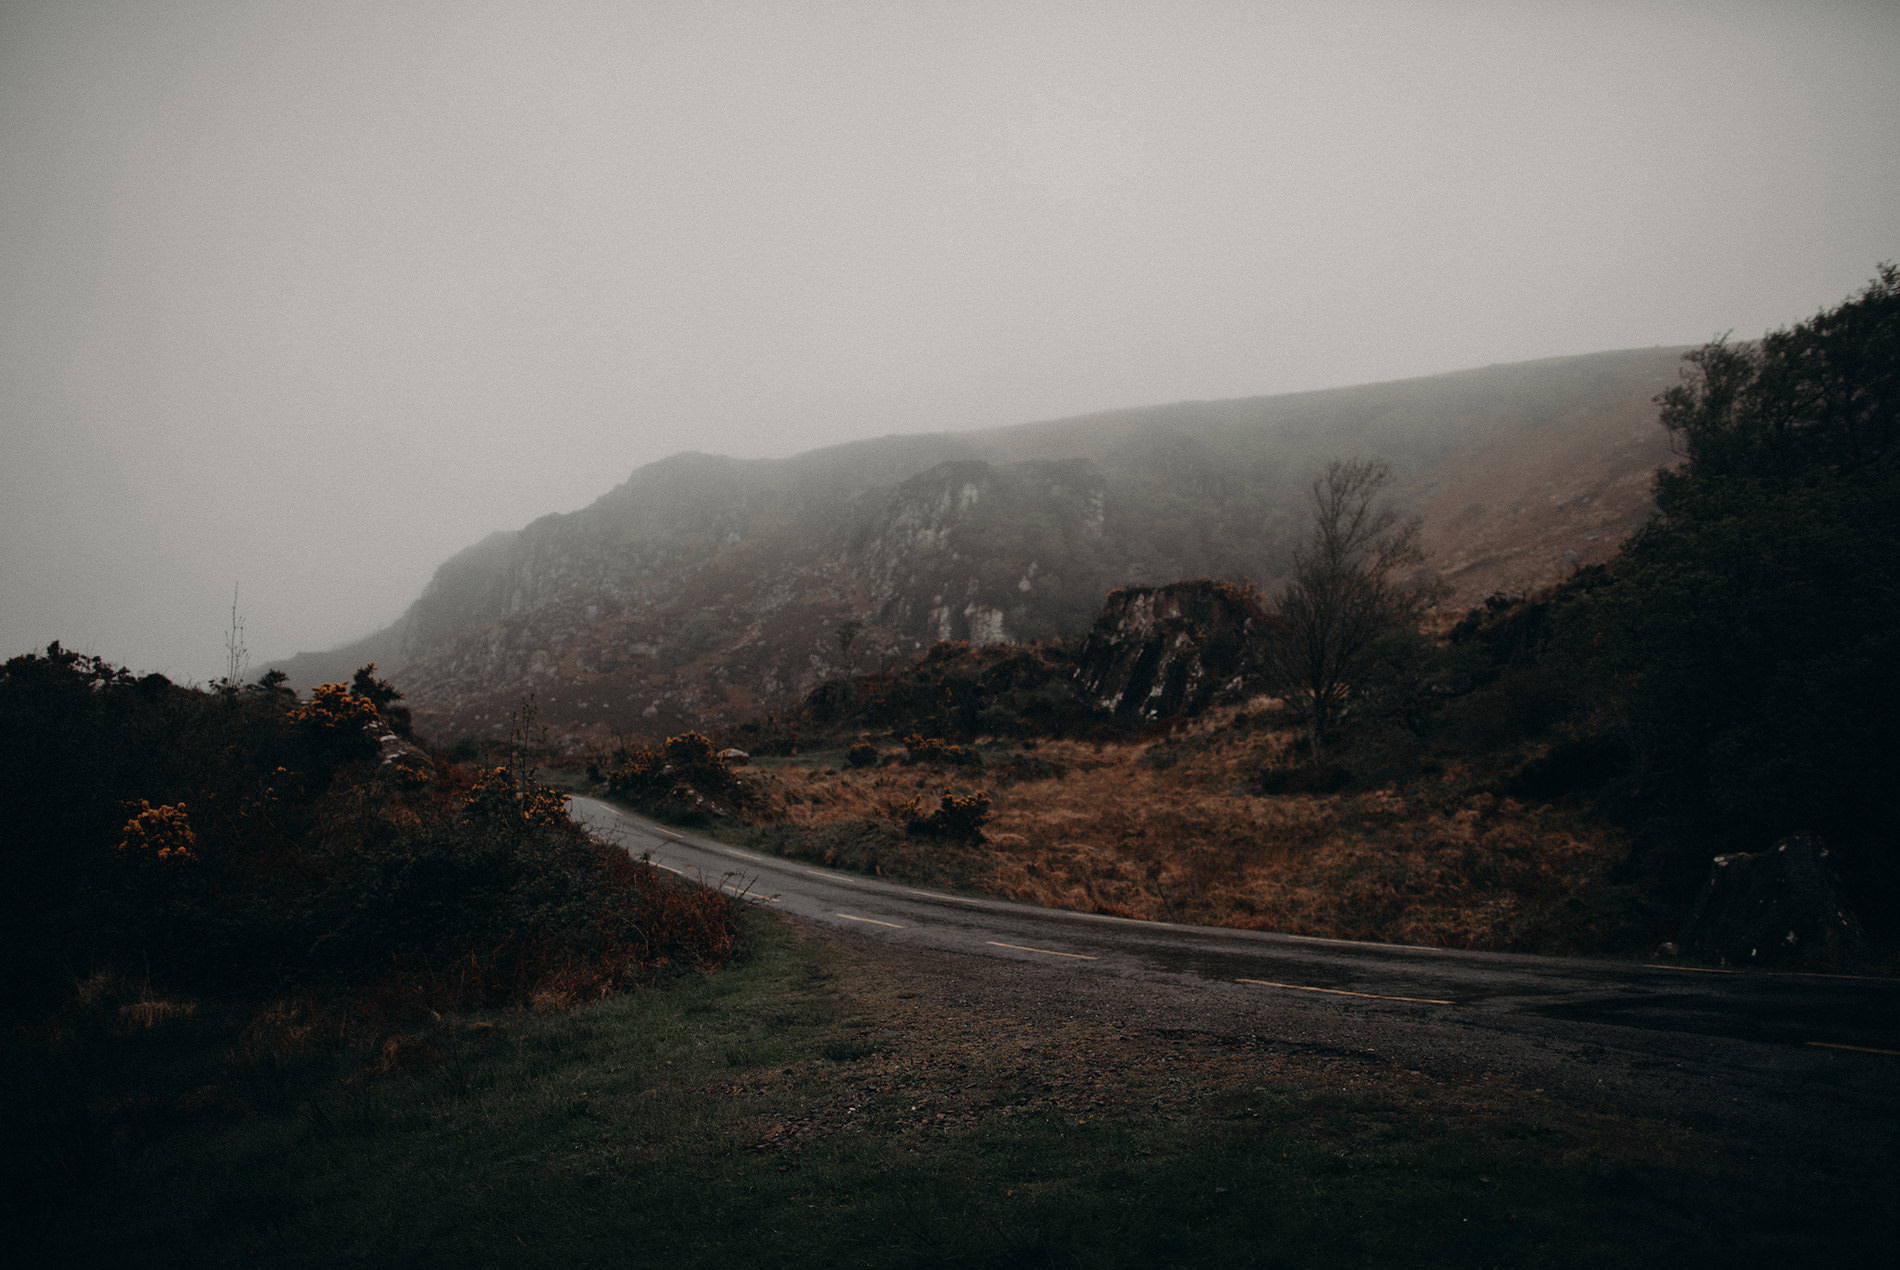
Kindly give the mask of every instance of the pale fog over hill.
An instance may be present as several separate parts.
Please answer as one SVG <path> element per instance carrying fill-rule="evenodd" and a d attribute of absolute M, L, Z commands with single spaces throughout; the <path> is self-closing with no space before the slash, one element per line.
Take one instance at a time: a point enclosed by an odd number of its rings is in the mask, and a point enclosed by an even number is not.
<path fill-rule="evenodd" d="M 1677 378 L 1682 348 L 1563 358 L 1342 390 L 1137 409 L 983 432 L 880 438 L 768 461 L 684 453 L 645 467 L 587 508 L 491 536 L 448 560 L 398 623 L 358 644 L 282 664 L 299 687 L 338 677 L 373 659 L 406 690 L 422 724 L 440 736 L 495 733 L 527 694 L 570 741 L 723 724 L 797 700 L 824 679 L 855 667 L 909 658 L 936 640 L 1017 641 L 1083 632 L 1112 588 L 1205 576 L 1275 585 L 1305 524 L 1307 482 L 1332 457 L 1377 456 L 1395 468 L 1401 504 L 1425 518 L 1430 568 L 1451 587 L 1450 608 L 1556 581 L 1577 566 L 1602 560 L 1650 513 L 1650 478 L 1670 452 L 1651 399 Z M 848 657 L 835 640 L 839 624 L 855 618 L 865 629 Z"/>
<path fill-rule="evenodd" d="M 1271 574 L 1293 467 L 1360 442 L 1350 434 L 1300 438 L 1296 457 L 1214 461 L 1252 405 L 1120 411 L 1138 403 L 1252 401 L 1579 354 L 1756 337 L 1839 301 L 1900 250 L 1900 6 L 1876 2 L 1523 5 L 1286 0 L 885 0 L 282 4 L 253 0 L 8 0 L 0 25 L 0 656 L 64 644 L 199 683 L 224 673 L 234 586 L 254 675 L 273 656 L 338 645 L 397 622 L 448 558 L 479 541 L 522 586 L 512 621 L 553 621 L 551 580 L 521 551 L 588 548 L 588 570 L 645 551 L 653 629 L 627 630 L 617 674 L 737 648 L 764 599 L 712 581 L 719 566 L 746 577 L 777 550 L 798 589 L 771 611 L 804 630 L 867 606 L 906 644 L 942 629 L 1025 636 L 1071 623 L 1102 580 L 1186 568 Z M 1552 509 L 1502 489 L 1566 488 L 1575 440 L 1498 450 L 1429 478 L 1434 421 L 1412 442 L 1375 430 L 1409 467 L 1447 572 L 1506 569 L 1518 530 L 1497 509 Z M 996 428 L 1105 413 L 1097 448 L 1006 442 Z M 409 622 L 496 612 L 516 595 L 459 592 L 448 573 Z M 485 662 L 417 643 L 411 658 L 443 692 Z M 966 491 L 1002 516 L 938 524 L 932 500 Z M 905 563 L 894 535 L 940 529 L 952 554 Z M 888 436 L 836 474 L 807 452 Z M 644 510 L 668 498 L 702 519 L 654 533 Z M 967 577 L 964 541 L 1025 574 Z M 562 615 L 561 632 L 636 620 L 629 609 Z M 614 483 L 686 450 L 733 461 L 670 464 L 603 499 Z M 789 661 L 727 699 L 817 672 Z M 1255 507 L 1233 523 L 1194 523 L 1190 506 Z M 589 711 L 629 704 L 590 690 Z M 1020 536 L 978 544 L 991 523 Z"/>

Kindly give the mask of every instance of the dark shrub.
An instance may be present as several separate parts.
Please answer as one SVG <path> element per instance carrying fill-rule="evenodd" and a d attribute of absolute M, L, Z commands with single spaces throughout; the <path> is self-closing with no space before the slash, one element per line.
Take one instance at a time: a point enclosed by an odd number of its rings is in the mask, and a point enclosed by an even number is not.
<path fill-rule="evenodd" d="M 912 735 L 904 737 L 908 762 L 961 767 L 980 767 L 982 763 L 981 757 L 976 750 L 951 743 L 939 737 L 927 737 Z"/>
<path fill-rule="evenodd" d="M 642 746 L 620 754 L 618 763 L 608 778 L 609 791 L 648 812 L 674 818 L 724 813 L 719 803 L 728 808 L 745 802 L 749 794 L 744 784 L 735 776 L 710 739 L 695 731 L 669 738 L 661 747 Z"/>
<path fill-rule="evenodd" d="M 990 818 L 992 807 L 988 792 L 979 790 L 964 796 L 947 791 L 941 795 L 937 809 L 926 811 L 924 799 L 913 800 L 899 810 L 906 832 L 913 836 L 965 840 L 981 839 L 981 825 Z"/>

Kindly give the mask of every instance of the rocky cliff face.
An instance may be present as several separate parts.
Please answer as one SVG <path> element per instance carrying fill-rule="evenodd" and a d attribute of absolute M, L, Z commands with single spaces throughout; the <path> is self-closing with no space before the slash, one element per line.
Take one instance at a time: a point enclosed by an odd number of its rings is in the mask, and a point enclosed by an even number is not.
<path fill-rule="evenodd" d="M 683 456 L 646 470 L 592 507 L 492 537 L 448 562 L 385 642 L 385 669 L 397 674 L 424 727 L 437 735 L 484 734 L 500 728 L 522 697 L 533 694 L 542 716 L 569 740 L 716 726 L 798 698 L 847 666 L 910 656 L 940 639 L 999 644 L 1081 626 L 1113 580 L 1105 553 L 1104 479 L 1088 460 L 994 465 L 977 459 L 943 462 L 900 483 L 813 499 L 760 478 L 760 466 L 699 456 Z M 863 622 L 863 633 L 847 654 L 836 635 L 847 618 Z"/>
<path fill-rule="evenodd" d="M 421 728 L 438 738 L 497 733 L 525 695 L 568 743 L 723 725 L 797 699 L 831 675 L 906 658 L 942 639 L 988 644 L 1087 631 L 1108 591 L 1203 576 L 1251 580 L 1270 590 L 1306 519 L 1305 483 L 1328 458 L 1371 452 L 1393 461 L 1462 602 L 1556 578 L 1571 562 L 1602 558 L 1649 512 L 1647 472 L 1669 456 L 1650 398 L 1674 378 L 1681 349 L 1564 359 L 1336 392 L 1138 410 L 982 433 L 884 439 L 768 462 L 683 454 L 645 468 L 587 508 L 491 536 L 446 562 L 401 621 L 358 645 L 285 663 L 296 685 L 342 677 L 371 659 L 407 693 Z M 1161 642 L 1150 671 L 1107 671 L 1102 694 L 1168 713 L 1227 672 L 1202 649 L 1190 658 L 1174 633 Z M 1151 621 L 1230 628 L 1185 600 L 1128 600 L 1157 606 Z M 863 629 L 847 653 L 836 633 L 851 618 Z"/>
<path fill-rule="evenodd" d="M 877 622 L 914 639 L 957 640 L 986 644 L 1041 638 L 1078 627 L 1109 585 L 1112 566 L 1102 549 L 1107 536 L 1105 479 L 1088 459 L 995 466 L 979 461 L 947 462 L 901 484 L 855 537 L 852 564 L 869 586 Z"/>

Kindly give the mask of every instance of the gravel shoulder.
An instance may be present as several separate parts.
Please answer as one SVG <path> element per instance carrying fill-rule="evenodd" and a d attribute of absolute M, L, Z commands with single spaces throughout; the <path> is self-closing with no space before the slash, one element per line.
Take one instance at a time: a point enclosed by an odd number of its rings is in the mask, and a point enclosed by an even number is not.
<path fill-rule="evenodd" d="M 1222 1088 L 1277 1082 L 1396 1100 L 1426 1115 L 1490 1120 L 1505 1134 L 1533 1124 L 1563 1125 L 1581 1152 L 1637 1155 L 1657 1164 L 1687 1150 L 1746 1179 L 1787 1187 L 1886 1186 L 1900 1176 L 1900 1057 L 1591 1026 L 1515 1031 L 1508 1017 L 1451 1017 L 1405 1005 L 1255 992 L 1243 985 L 1167 986 L 1049 965 L 917 949 L 868 935 L 807 925 L 803 937 L 825 941 L 838 959 L 861 1046 L 881 1060 L 866 1071 L 920 1091 L 919 1122 L 952 1124 L 1039 1108 L 1075 1113 L 1147 1103 L 1155 1114 L 1190 1114 L 1199 1100 Z"/>

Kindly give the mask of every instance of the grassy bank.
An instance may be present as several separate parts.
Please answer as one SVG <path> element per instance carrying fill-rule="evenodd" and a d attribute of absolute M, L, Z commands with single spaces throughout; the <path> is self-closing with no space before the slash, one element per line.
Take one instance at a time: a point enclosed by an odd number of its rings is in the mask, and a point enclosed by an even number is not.
<path fill-rule="evenodd" d="M 1657 1123 L 1585 1114 L 1507 1085 L 1448 1085 L 1414 1073 L 1302 1060 L 1190 1036 L 1134 1035 L 1083 1021 L 992 1017 L 760 917 L 747 964 L 556 1015 L 445 1019 L 409 1047 L 258 1064 L 248 1077 L 215 1077 L 230 1039 L 203 1015 L 139 1020 L 97 1052 L 80 1112 L 118 1125 L 64 1201 L 43 1212 L 36 1264 L 773 1265 L 1707 1265 L 1868 1264 L 1882 1220 L 1864 1210 L 1865 1184 L 1833 1186 L 1821 1204 L 1766 1181 L 1741 1147 Z"/>
<path fill-rule="evenodd" d="M 1232 707 L 1218 707 L 1162 736 L 989 744 L 978 766 L 906 761 L 889 746 L 878 763 L 853 768 L 839 752 L 818 750 L 740 770 L 752 794 L 738 823 L 700 818 L 692 827 L 761 850 L 925 884 L 966 888 L 1006 899 L 1111 915 L 1341 938 L 1505 951 L 1614 955 L 1646 952 L 1674 934 L 1681 918 L 1617 876 L 1630 855 L 1628 837 L 1582 806 L 1503 795 L 1496 770 L 1461 761 L 1361 790 L 1267 793 L 1258 779 L 1288 752 L 1294 734 Z M 993 808 L 980 841 L 905 834 L 905 805 L 981 789 Z"/>

